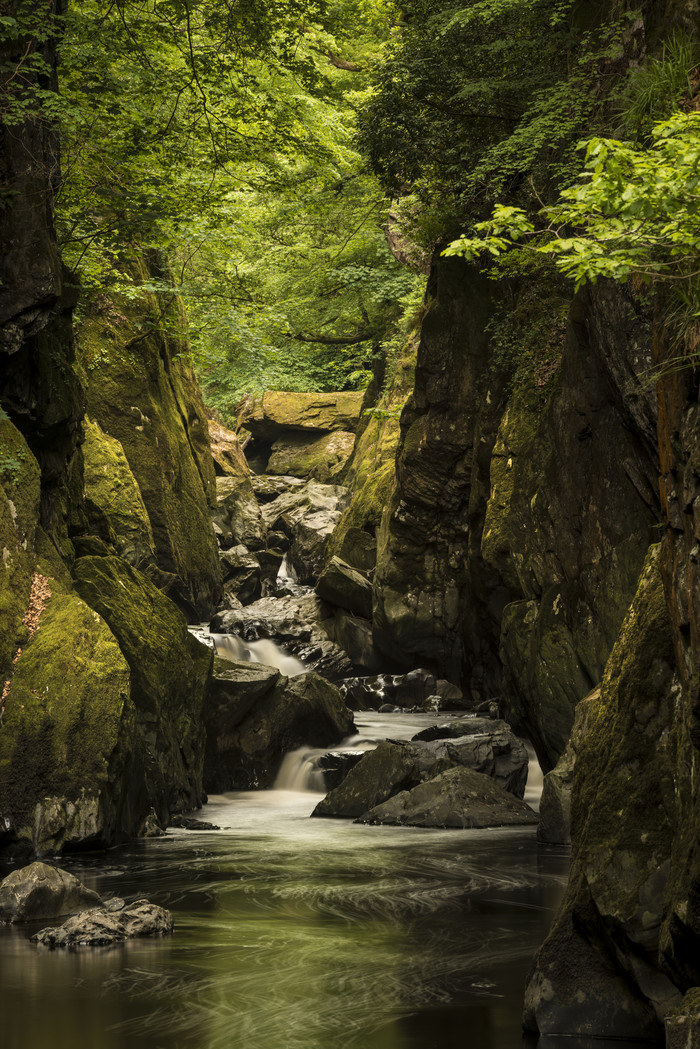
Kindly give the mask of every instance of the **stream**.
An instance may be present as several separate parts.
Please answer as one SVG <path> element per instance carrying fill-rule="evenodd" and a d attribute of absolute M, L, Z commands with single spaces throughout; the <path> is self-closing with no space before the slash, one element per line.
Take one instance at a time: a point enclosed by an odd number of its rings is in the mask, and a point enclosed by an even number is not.
<path fill-rule="evenodd" d="M 364 826 L 342 820 L 308 819 L 320 793 L 278 790 L 212 796 L 201 817 L 221 826 L 218 832 L 170 830 L 165 837 L 134 842 L 101 855 L 64 858 L 60 862 L 103 895 L 144 896 L 174 911 L 176 930 L 172 938 L 67 953 L 38 950 L 27 941 L 38 926 L 0 927 L 0 1044 L 8 1049 L 339 1049 L 443 1049 L 459 1045 L 483 1049 L 514 1049 L 521 1045 L 520 1021 L 524 981 L 534 952 L 543 940 L 565 885 L 569 857 L 561 851 L 537 846 L 532 828 L 450 831 Z M 407 737 L 435 718 L 431 715 L 357 714 L 360 738 Z M 540 787 L 536 781 L 528 793 L 534 801 Z"/>

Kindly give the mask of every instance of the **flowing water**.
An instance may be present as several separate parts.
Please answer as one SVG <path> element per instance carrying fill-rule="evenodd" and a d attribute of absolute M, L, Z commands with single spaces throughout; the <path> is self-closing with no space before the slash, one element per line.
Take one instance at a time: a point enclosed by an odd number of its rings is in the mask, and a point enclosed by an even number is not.
<path fill-rule="evenodd" d="M 170 938 L 67 953 L 38 950 L 27 941 L 36 927 L 0 927 L 0 1045 L 5 1049 L 267 1049 L 513 1049 L 521 1046 L 520 1023 L 523 986 L 532 955 L 544 937 L 563 890 L 568 860 L 562 852 L 537 846 L 533 829 L 454 831 L 359 826 L 346 821 L 308 818 L 320 794 L 276 790 L 214 797 L 201 815 L 222 828 L 215 832 L 169 831 L 166 837 L 134 843 L 98 857 L 75 857 L 63 863 L 103 895 L 146 896 L 174 911 L 177 932 Z M 420 716 L 358 714 L 362 746 L 383 735 L 405 738 L 416 730 Z"/>

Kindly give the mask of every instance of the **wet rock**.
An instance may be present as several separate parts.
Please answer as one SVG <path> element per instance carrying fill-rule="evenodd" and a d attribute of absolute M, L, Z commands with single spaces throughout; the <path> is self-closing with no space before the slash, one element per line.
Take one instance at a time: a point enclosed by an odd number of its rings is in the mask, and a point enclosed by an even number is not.
<path fill-rule="evenodd" d="M 169 825 L 172 828 L 196 831 L 206 831 L 219 830 L 220 827 L 210 822 L 202 820 L 189 816 L 177 815 L 172 818 Z"/>
<path fill-rule="evenodd" d="M 212 632 L 236 634 L 248 642 L 268 637 L 302 660 L 309 668 L 334 681 L 348 677 L 355 670 L 346 653 L 329 638 L 330 610 L 313 592 L 273 598 L 263 598 L 241 609 L 223 612 L 214 617 L 211 624 Z"/>
<path fill-rule="evenodd" d="M 372 586 L 368 579 L 360 572 L 344 562 L 338 557 L 334 556 L 330 560 L 319 577 L 315 588 L 318 595 L 330 604 L 338 606 L 371 621 L 372 611 Z"/>
<path fill-rule="evenodd" d="M 680 1003 L 665 1019 L 666 1049 L 686 1049 L 700 1044 L 700 988 L 694 987 L 687 992 Z"/>
<path fill-rule="evenodd" d="M 219 539 L 219 545 L 224 549 L 241 544 L 250 550 L 256 551 L 264 548 L 266 543 L 266 529 L 253 487 L 247 462 L 239 475 L 216 477 L 216 507 L 212 512 L 212 520 Z"/>
<path fill-rule="evenodd" d="M 387 702 L 403 707 L 422 706 L 429 696 L 438 695 L 450 709 L 458 709 L 464 705 L 463 695 L 460 689 L 443 679 L 437 680 L 429 671 L 419 669 L 400 675 L 383 674 L 371 677 L 353 678 L 342 683 L 348 704 L 354 709 L 375 709 Z"/>
<path fill-rule="evenodd" d="M 353 716 L 345 705 L 337 688 L 313 672 L 290 678 L 280 677 L 273 688 L 259 698 L 247 717 L 228 731 L 221 730 L 213 739 L 216 750 L 216 766 L 213 761 L 208 766 L 216 771 L 216 786 L 206 782 L 208 790 L 271 788 L 285 754 L 302 746 L 325 747 L 339 743 L 354 731 Z"/>
<path fill-rule="evenodd" d="M 477 734 L 473 733 L 462 737 L 415 742 L 430 749 L 437 759 L 447 759 L 450 765 L 463 765 L 490 776 L 501 788 L 518 797 L 523 797 L 527 781 L 529 761 L 525 746 L 506 725 L 504 729 Z"/>
<path fill-rule="evenodd" d="M 538 816 L 530 807 L 503 789 L 489 777 L 466 767 L 453 767 L 407 791 L 403 791 L 367 812 L 355 822 L 423 827 L 477 828 L 535 824 Z"/>
<path fill-rule="evenodd" d="M 364 751 L 358 750 L 357 752 L 339 751 L 331 751 L 319 757 L 317 763 L 318 767 L 323 773 L 327 791 L 331 790 L 340 785 L 350 771 L 359 762 L 363 755 Z"/>
<path fill-rule="evenodd" d="M 237 407 L 237 425 L 243 427 L 257 439 L 273 440 L 292 431 L 319 433 L 334 431 L 355 431 L 359 421 L 364 394 L 360 392 L 320 393 L 304 393 L 267 391 L 261 396 L 247 396 Z"/>
<path fill-rule="evenodd" d="M 399 791 L 413 787 L 423 778 L 449 767 L 449 760 L 439 758 L 419 746 L 387 740 L 379 744 L 375 750 L 365 753 L 359 762 L 350 770 L 340 786 L 330 792 L 314 809 L 312 816 L 320 817 L 357 818 Z"/>
<path fill-rule="evenodd" d="M 261 567 L 259 560 L 242 545 L 238 545 L 220 553 L 220 557 L 225 594 L 232 594 L 240 600 L 242 604 L 249 604 L 259 598 L 262 592 Z"/>
<path fill-rule="evenodd" d="M 86 946 L 104 946 L 122 942 L 127 939 L 149 936 L 163 936 L 172 933 L 174 925 L 172 913 L 143 899 L 127 905 L 122 901 L 112 901 L 109 910 L 102 907 L 83 912 L 70 918 L 60 927 L 43 929 L 31 938 L 31 942 L 51 949 L 60 948 L 74 948 Z"/>
<path fill-rule="evenodd" d="M 87 887 L 69 872 L 40 862 L 35 862 L 8 875 L 0 884 L 0 920 L 8 922 L 27 921 L 46 919 L 100 903 L 99 895 Z"/>
<path fill-rule="evenodd" d="M 392 704 L 386 703 L 378 708 L 378 713 L 389 713 L 400 712 L 402 708 Z"/>
<path fill-rule="evenodd" d="M 137 837 L 144 838 L 152 838 L 164 836 L 165 832 L 159 820 L 154 808 L 152 807 L 141 823 L 137 831 Z"/>
<path fill-rule="evenodd" d="M 413 739 L 427 741 L 441 739 L 456 738 L 471 735 L 480 735 L 498 731 L 506 733 L 511 731 L 506 721 L 495 721 L 489 718 L 472 717 L 453 719 L 440 725 L 430 726 L 416 733 Z"/>

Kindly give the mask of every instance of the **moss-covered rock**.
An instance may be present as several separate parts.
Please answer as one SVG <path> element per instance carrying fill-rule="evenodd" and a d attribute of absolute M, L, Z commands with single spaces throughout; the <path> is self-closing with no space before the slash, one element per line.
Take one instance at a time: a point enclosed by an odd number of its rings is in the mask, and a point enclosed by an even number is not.
<path fill-rule="evenodd" d="M 181 306 L 172 298 L 160 301 L 146 291 L 137 298 L 94 302 L 79 331 L 80 358 L 86 379 L 88 412 L 106 434 L 120 442 L 139 488 L 150 520 L 159 569 L 181 582 L 178 590 L 170 594 L 192 619 L 204 619 L 212 613 L 221 595 L 217 548 L 209 513 L 216 506 L 216 487 L 206 414 L 194 374 L 184 355 L 185 344 L 181 335 L 169 334 L 186 330 Z M 148 281 L 150 275 L 144 263 L 137 259 L 129 263 L 136 280 Z"/>
<path fill-rule="evenodd" d="M 340 483 L 343 479 L 348 461 L 352 453 L 355 442 L 355 433 L 335 431 L 320 437 L 308 437 L 303 434 L 291 433 L 277 439 L 272 446 L 271 454 L 266 467 L 266 473 L 276 475 L 285 475 L 314 479 L 322 483 Z"/>
<path fill-rule="evenodd" d="M 150 521 L 140 491 L 120 442 L 106 434 L 98 424 L 86 418 L 84 422 L 85 438 L 83 446 L 84 508 L 89 524 L 99 538 L 113 546 L 116 553 L 135 566 L 155 560 L 154 542 Z"/>
<path fill-rule="evenodd" d="M 242 401 L 237 410 L 237 428 L 244 428 L 257 439 L 275 440 L 286 431 L 295 430 L 319 433 L 335 431 L 355 431 L 358 425 L 363 398 L 363 392 L 302 393 L 275 391 L 267 391 L 260 397 L 249 396 Z"/>
<path fill-rule="evenodd" d="M 316 585 L 316 591 L 321 599 L 368 619 L 372 617 L 372 588 L 367 578 L 361 573 L 337 557 L 332 557 L 321 574 Z"/>
<path fill-rule="evenodd" d="M 21 650 L 7 695 L 4 726 L 0 734 L 0 811 L 12 824 L 13 848 L 38 853 L 53 853 L 90 843 L 102 847 L 134 832 L 136 817 L 127 800 L 131 775 L 135 712 L 130 697 L 130 670 L 116 640 L 104 620 L 75 594 L 64 593 L 54 580 L 47 581 L 52 592 L 43 610 L 35 633 Z"/>
<path fill-rule="evenodd" d="M 28 603 L 35 560 L 34 549 L 39 518 L 40 498 L 40 474 L 39 467 L 24 438 L 4 414 L 0 411 L 0 554 L 2 561 L 0 568 L 0 680 L 9 674 L 14 654 L 26 635 L 22 622 Z"/>
<path fill-rule="evenodd" d="M 144 815 L 153 806 L 161 823 L 165 825 L 171 813 L 187 811 L 201 805 L 205 735 L 203 711 L 213 655 L 189 633 L 184 616 L 142 573 L 117 557 L 83 557 L 76 560 L 73 571 L 76 589 L 83 599 L 104 618 L 116 638 L 131 671 L 132 697 L 136 711 L 138 769 L 130 789 Z"/>
<path fill-rule="evenodd" d="M 664 1017 L 680 996 L 659 965 L 659 939 L 670 856 L 676 830 L 676 774 L 673 726 L 679 689 L 675 674 L 672 638 L 659 567 L 659 549 L 654 547 L 647 558 L 636 595 L 623 624 L 604 673 L 599 699 L 588 711 L 588 728 L 577 755 L 572 802 L 572 863 L 568 894 L 547 940 L 537 956 L 527 993 L 525 1019 L 527 1029 L 549 1034 L 585 1034 L 600 1037 L 660 1037 Z"/>

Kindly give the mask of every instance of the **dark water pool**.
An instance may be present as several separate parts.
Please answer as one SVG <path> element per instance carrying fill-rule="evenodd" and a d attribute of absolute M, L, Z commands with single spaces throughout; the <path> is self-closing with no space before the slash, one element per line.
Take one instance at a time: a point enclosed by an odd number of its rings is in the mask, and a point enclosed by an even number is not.
<path fill-rule="evenodd" d="M 523 986 L 532 956 L 545 935 L 564 888 L 568 856 L 536 845 L 533 828 L 477 831 L 444 831 L 356 826 L 346 821 L 308 819 L 319 796 L 285 790 L 214 797 L 203 815 L 223 828 L 217 832 L 170 831 L 166 837 L 119 848 L 97 859 L 84 857 L 63 863 L 104 895 L 144 895 L 174 911 L 177 930 L 172 938 L 69 953 L 39 951 L 28 943 L 30 928 L 0 928 L 0 1045 L 5 1049 L 399 1049 L 514 1049 L 521 1046 L 520 1021 Z"/>

